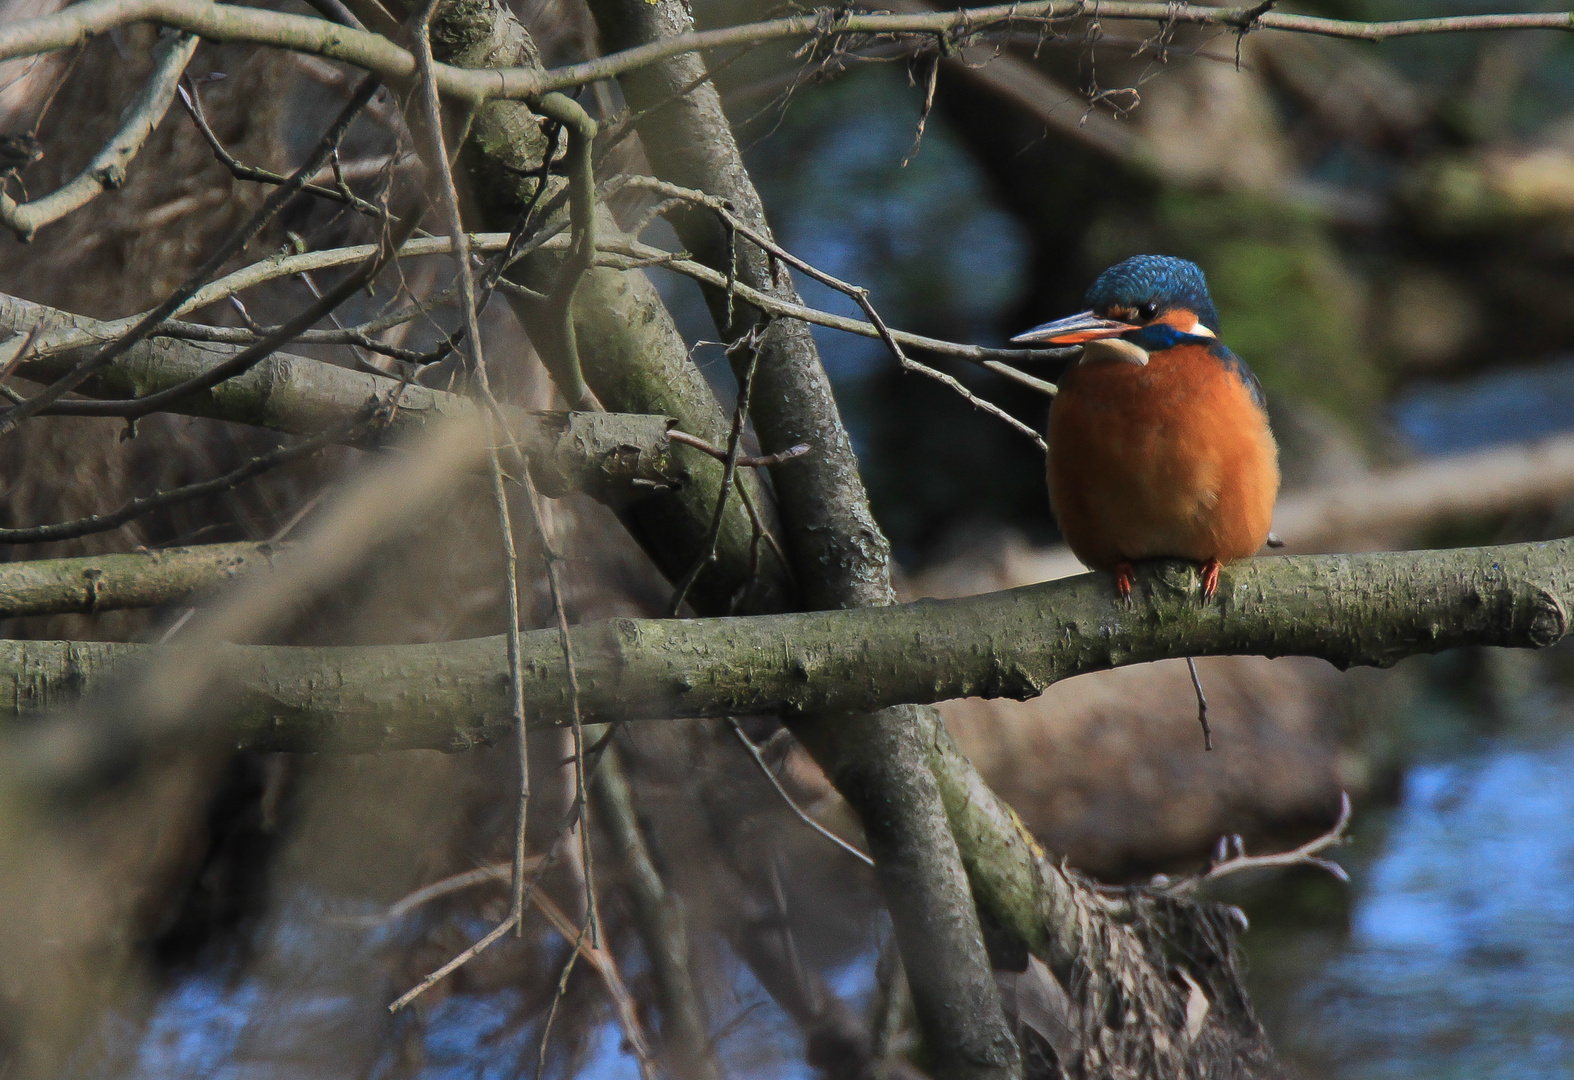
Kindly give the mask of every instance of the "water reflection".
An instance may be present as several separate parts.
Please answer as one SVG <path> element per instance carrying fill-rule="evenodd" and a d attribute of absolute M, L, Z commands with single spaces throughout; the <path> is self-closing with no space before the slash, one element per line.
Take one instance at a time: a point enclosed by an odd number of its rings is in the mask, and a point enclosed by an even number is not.
<path fill-rule="evenodd" d="M 1357 877 L 1350 935 L 1321 958 L 1309 957 L 1305 982 L 1282 1010 L 1280 1045 L 1319 1073 L 1348 1080 L 1399 1077 L 1490 1078 L 1574 1077 L 1574 896 L 1568 888 L 1574 859 L 1574 733 L 1551 738 L 1502 737 L 1459 759 L 1412 766 L 1381 850 Z"/>
<path fill-rule="evenodd" d="M 1534 439 L 1568 431 L 1574 424 L 1574 357 L 1566 356 L 1535 366 L 1491 371 L 1465 382 L 1414 386 L 1401 395 L 1392 409 L 1396 427 L 1410 446 L 1424 454 L 1462 452 L 1514 441 Z"/>

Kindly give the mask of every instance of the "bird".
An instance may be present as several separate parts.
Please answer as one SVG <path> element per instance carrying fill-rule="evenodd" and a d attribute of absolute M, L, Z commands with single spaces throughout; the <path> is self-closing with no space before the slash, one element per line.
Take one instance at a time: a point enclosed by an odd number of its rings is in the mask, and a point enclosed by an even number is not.
<path fill-rule="evenodd" d="M 1221 342 L 1219 318 L 1201 269 L 1194 262 L 1163 255 L 1138 255 L 1110 267 L 1096 279 L 1085 297 L 1088 310 L 1031 329 L 1011 339 L 1018 344 L 1082 346 L 1081 355 L 1062 376 L 1049 413 L 1047 475 L 1051 507 L 1072 554 L 1092 570 L 1112 571 L 1120 598 L 1130 599 L 1136 561 L 1180 558 L 1200 565 L 1203 600 L 1214 597 L 1222 564 L 1254 555 L 1268 540 L 1279 483 L 1278 447 L 1271 431 L 1262 386 L 1247 364 Z"/>

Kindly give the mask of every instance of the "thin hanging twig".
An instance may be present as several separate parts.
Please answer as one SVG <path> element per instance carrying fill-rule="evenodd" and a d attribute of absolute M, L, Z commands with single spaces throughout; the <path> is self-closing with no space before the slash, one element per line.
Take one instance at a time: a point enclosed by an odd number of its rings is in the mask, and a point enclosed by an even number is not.
<path fill-rule="evenodd" d="M 1186 660 L 1198 706 L 1198 719 L 1204 735 L 1205 745 L 1205 751 L 1212 751 L 1211 732 L 1208 717 L 1209 706 L 1200 679 L 1195 659 L 1187 656 Z"/>
<path fill-rule="evenodd" d="M 871 857 L 818 822 L 793 799 L 764 759 L 758 746 L 752 742 L 735 719 L 728 719 L 734 733 L 750 754 L 756 765 L 788 807 L 809 827 L 867 866 L 873 868 L 873 861 Z"/>
<path fill-rule="evenodd" d="M 728 351 L 741 347 L 749 349 L 750 358 L 735 407 L 730 427 L 722 480 L 711 522 L 705 551 L 696 561 L 675 592 L 669 605 L 669 616 L 676 617 L 681 610 L 700 574 L 715 561 L 727 502 L 736 477 L 741 447 L 741 442 L 760 354 L 760 341 L 769 323 L 768 319 L 756 325 Z"/>
<path fill-rule="evenodd" d="M 464 230 L 443 127 L 443 117 L 434 75 L 435 65 L 430 42 L 430 24 L 437 0 L 426 0 L 414 19 L 412 39 L 419 74 L 422 118 L 418 133 L 427 143 L 425 153 L 436 179 L 459 284 L 460 301 L 465 320 L 465 349 L 473 382 L 490 411 L 497 433 L 512 438 L 501 418 L 501 409 L 490 388 L 479 329 L 479 316 L 467 234 Z M 507 602 L 505 630 L 509 670 L 511 710 L 516 742 L 519 776 L 510 921 L 517 935 L 523 932 L 530 770 L 524 701 L 519 621 L 518 558 L 500 460 L 494 438 L 488 448 L 489 473 L 504 554 L 505 593 Z M 528 464 L 521 471 L 528 483 Z"/>

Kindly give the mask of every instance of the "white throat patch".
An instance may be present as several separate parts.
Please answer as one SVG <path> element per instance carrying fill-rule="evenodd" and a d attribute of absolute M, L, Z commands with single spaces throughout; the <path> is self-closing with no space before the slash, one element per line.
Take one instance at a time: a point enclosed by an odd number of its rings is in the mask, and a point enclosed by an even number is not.
<path fill-rule="evenodd" d="M 1085 343 L 1080 363 L 1113 362 L 1125 363 L 1145 367 L 1149 361 L 1149 353 L 1136 344 L 1121 338 L 1105 338 L 1090 341 Z"/>

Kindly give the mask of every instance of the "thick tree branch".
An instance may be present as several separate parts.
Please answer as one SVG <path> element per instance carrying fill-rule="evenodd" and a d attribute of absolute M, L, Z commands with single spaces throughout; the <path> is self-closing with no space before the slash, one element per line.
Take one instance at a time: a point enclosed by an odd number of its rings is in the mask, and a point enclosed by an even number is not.
<path fill-rule="evenodd" d="M 214 588 L 244 572 L 267 565 L 279 546 L 246 542 L 163 549 L 155 551 L 40 560 L 0 564 L 0 618 L 45 614 L 84 613 L 159 606 Z"/>
<path fill-rule="evenodd" d="M 1195 569 L 1177 562 L 1144 565 L 1132 603 L 1119 603 L 1108 575 L 1092 574 L 979 596 L 877 608 L 717 619 L 675 620 L 614 619 L 575 627 L 572 634 L 586 717 L 625 720 L 758 714 L 783 710 L 848 711 L 969 696 L 1031 699 L 1056 681 L 1095 671 L 1181 655 L 1315 655 L 1340 666 L 1392 664 L 1403 657 L 1469 645 L 1544 647 L 1564 637 L 1574 605 L 1574 539 L 1444 551 L 1260 558 L 1225 568 L 1215 602 L 1200 602 Z M 366 752 L 405 748 L 461 749 L 508 735 L 510 728 L 502 637 L 445 643 L 357 648 L 230 646 L 222 649 L 235 696 L 223 709 L 239 741 L 262 749 Z M 4 646 L 0 716 L 28 716 L 103 690 L 117 673 L 157 651 L 152 645 L 15 641 Z M 557 629 L 522 634 L 526 706 L 539 723 L 565 723 L 571 711 Z"/>
<path fill-rule="evenodd" d="M 751 387 L 750 414 L 766 454 L 807 443 L 812 453 L 771 469 L 803 604 L 811 609 L 890 605 L 889 545 L 872 514 L 855 455 L 809 327 L 804 321 L 763 321 L 760 309 L 734 302 L 737 283 L 787 304 L 800 304 L 756 191 L 701 56 L 689 54 L 633 72 L 621 84 L 630 105 L 646 114 L 640 139 L 662 179 L 704 192 L 707 203 L 673 215 L 679 239 L 724 281 L 705 290 L 713 319 L 725 341 L 758 336 L 757 355 L 732 354 L 738 385 Z M 932 1070 L 941 1080 L 1021 1077 L 1021 1059 L 1002 1010 L 968 879 L 920 734 L 928 717 L 905 705 L 852 717 L 791 708 L 782 715 L 860 817 L 875 863 L 875 874 L 890 911 Z M 597 0 L 591 5 L 606 43 L 618 49 L 659 47 L 693 30 L 687 6 L 674 0 Z M 883 335 L 885 328 L 861 291 L 852 292 Z"/>
<path fill-rule="evenodd" d="M 469 398 L 293 355 L 276 353 L 243 374 L 180 400 L 169 411 L 259 426 L 291 434 L 308 436 L 352 421 L 372 399 L 399 403 L 377 435 L 352 444 L 369 448 L 411 438 L 437 420 L 476 416 L 480 407 Z M 537 488 L 555 498 L 576 490 L 619 505 L 686 482 L 685 469 L 674 460 L 665 416 L 610 413 L 533 413 L 505 407 L 504 413 L 531 462 Z M 157 338 L 138 343 L 78 389 L 94 398 L 121 399 L 161 391 L 203 376 L 237 354 L 240 347 Z M 0 333 L 10 331 L 18 344 L 40 320 L 48 328 L 41 341 L 65 331 L 102 341 L 101 322 L 0 294 Z M 54 352 L 20 362 L 18 375 L 46 383 L 71 370 L 87 347 L 80 351 Z"/>
<path fill-rule="evenodd" d="M 679 428 L 715 446 L 726 442 L 727 420 L 666 309 L 657 289 L 645 274 L 593 266 L 579 279 L 572 302 L 576 348 L 587 384 L 607 409 L 674 417 Z M 461 158 L 485 226 L 511 231 L 532 201 L 548 140 L 539 117 L 521 104 L 500 100 L 477 110 Z M 745 499 L 728 501 L 716 559 L 691 592 L 690 602 L 702 611 L 781 610 L 793 588 L 772 542 L 762 542 L 761 526 L 772 528 L 767 490 L 751 473 L 738 477 Z M 723 476 L 723 466 L 697 450 L 679 446 L 673 456 L 690 479 L 682 488 L 647 499 L 628 508 L 624 521 L 670 580 L 679 580 L 705 548 Z M 500 3 L 481 2 L 440 6 L 433 24 L 433 49 L 439 59 L 465 67 L 531 63 L 535 50 L 522 25 Z M 509 274 L 544 295 L 553 292 L 565 257 L 562 250 L 535 250 L 515 264 Z M 560 321 L 546 306 L 509 295 L 533 342 L 548 348 L 562 337 Z M 598 245 L 627 243 L 609 212 L 597 211 L 595 216 Z"/>

